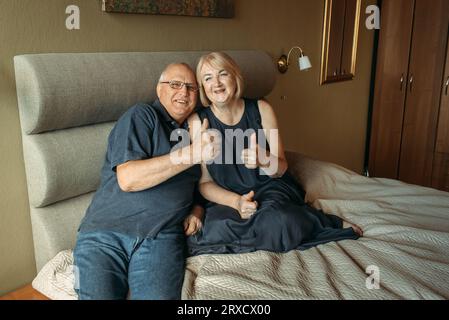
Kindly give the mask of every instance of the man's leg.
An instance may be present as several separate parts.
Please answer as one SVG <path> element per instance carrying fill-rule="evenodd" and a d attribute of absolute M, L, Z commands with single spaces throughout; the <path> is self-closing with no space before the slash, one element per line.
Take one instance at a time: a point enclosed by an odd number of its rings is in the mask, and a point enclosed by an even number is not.
<path fill-rule="evenodd" d="M 131 257 L 128 276 L 129 280 L 130 295 L 130 299 L 139 300 L 180 300 L 182 287 L 184 278 L 186 253 L 185 246 L 185 238 L 182 226 L 161 231 L 155 239 L 145 239 L 135 250 Z"/>
<path fill-rule="evenodd" d="M 109 300 L 126 299 L 128 291 L 127 277 L 128 267 L 128 258 L 125 249 L 127 245 L 132 246 L 130 238 L 113 232 L 90 232 L 86 233 L 79 233 L 76 246 L 74 252 L 75 268 L 76 284 L 75 288 L 78 294 L 79 300 Z"/>

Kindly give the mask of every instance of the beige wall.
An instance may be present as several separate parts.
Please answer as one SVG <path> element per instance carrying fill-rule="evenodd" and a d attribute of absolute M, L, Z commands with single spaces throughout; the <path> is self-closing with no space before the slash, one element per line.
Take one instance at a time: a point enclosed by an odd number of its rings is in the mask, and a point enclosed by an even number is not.
<path fill-rule="evenodd" d="M 333 161 L 361 173 L 363 162 L 371 64 L 374 32 L 361 28 L 356 80 L 324 86 L 319 86 L 319 73 L 324 0 L 236 0 L 236 15 L 234 20 L 165 16 L 108 14 L 101 12 L 101 0 L 0 0 L 0 226 L 0 294 L 6 293 L 31 281 L 35 275 L 31 228 L 29 214 L 13 68 L 13 56 L 26 53 L 61 52 L 144 51 L 247 49 L 261 49 L 267 51 L 274 59 L 294 45 L 301 45 L 311 59 L 314 68 L 308 72 L 301 72 L 293 67 L 286 75 L 279 76 L 277 86 L 268 99 L 276 108 L 286 147 L 324 160 Z M 78 5 L 81 12 L 81 30 L 68 32 L 65 27 L 65 7 L 70 4 Z M 375 1 L 363 0 L 364 7 Z"/>

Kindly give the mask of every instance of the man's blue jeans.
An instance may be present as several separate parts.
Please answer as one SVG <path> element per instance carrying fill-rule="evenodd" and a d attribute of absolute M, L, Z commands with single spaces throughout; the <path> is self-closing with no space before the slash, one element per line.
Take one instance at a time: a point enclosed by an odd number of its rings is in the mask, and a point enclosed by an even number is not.
<path fill-rule="evenodd" d="M 176 300 L 180 300 L 184 276 L 186 255 L 184 230 L 180 226 L 161 231 L 154 239 L 149 238 L 145 239 L 137 238 L 114 232 L 102 231 L 79 233 L 74 253 L 76 283 L 75 287 L 80 300 L 105 300 L 126 299 L 129 291 L 129 298 L 137 300 Z"/>

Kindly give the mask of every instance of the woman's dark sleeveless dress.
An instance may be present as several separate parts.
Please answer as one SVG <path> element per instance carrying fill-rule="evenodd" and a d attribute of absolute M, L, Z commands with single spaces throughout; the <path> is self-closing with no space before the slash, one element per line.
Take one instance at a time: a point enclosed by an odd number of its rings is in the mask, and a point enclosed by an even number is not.
<path fill-rule="evenodd" d="M 261 250 L 277 252 L 286 252 L 293 249 L 304 250 L 317 245 L 332 241 L 347 239 L 357 239 L 358 235 L 350 228 L 342 229 L 342 219 L 334 215 L 328 215 L 304 203 L 304 192 L 287 171 L 281 178 L 272 178 L 260 174 L 258 169 L 248 169 L 242 164 L 236 164 L 236 160 L 240 158 L 241 150 L 237 150 L 232 139 L 225 139 L 225 130 L 241 129 L 244 133 L 247 129 L 255 129 L 259 142 L 266 137 L 259 136 L 258 129 L 262 129 L 261 120 L 257 100 L 251 100 L 245 99 L 245 111 L 238 125 L 228 126 L 216 118 L 210 108 L 205 108 L 199 111 L 200 120 L 207 118 L 209 122 L 209 128 L 219 130 L 222 135 L 222 164 L 213 163 L 206 166 L 210 175 L 218 185 L 228 190 L 242 195 L 254 190 L 255 194 L 254 200 L 258 201 L 258 211 L 248 220 L 242 219 L 237 211 L 230 207 L 209 202 L 205 206 L 206 211 L 202 230 L 195 235 L 187 238 L 189 254 L 194 255 L 218 253 L 240 253 Z M 228 148 L 234 148 L 234 164 L 225 164 L 224 152 Z M 244 148 L 248 148 L 248 139 L 245 139 Z"/>

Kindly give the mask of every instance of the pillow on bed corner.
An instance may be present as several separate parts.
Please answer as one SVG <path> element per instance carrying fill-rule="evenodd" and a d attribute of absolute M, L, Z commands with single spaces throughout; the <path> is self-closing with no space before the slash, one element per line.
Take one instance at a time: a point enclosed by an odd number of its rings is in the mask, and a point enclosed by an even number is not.
<path fill-rule="evenodd" d="M 32 287 L 52 300 L 77 300 L 78 298 L 77 294 L 74 289 L 75 278 L 73 270 L 73 250 L 65 250 L 58 253 L 55 257 L 45 264 L 32 283 Z"/>
<path fill-rule="evenodd" d="M 297 180 L 306 192 L 306 202 L 310 203 L 321 198 L 326 198 L 335 194 L 335 190 L 337 187 L 337 183 L 343 183 L 350 182 L 351 179 L 355 177 L 361 177 L 360 175 L 350 170 L 336 164 L 312 159 L 299 153 L 287 152 L 287 158 L 289 165 L 289 171 Z"/>

